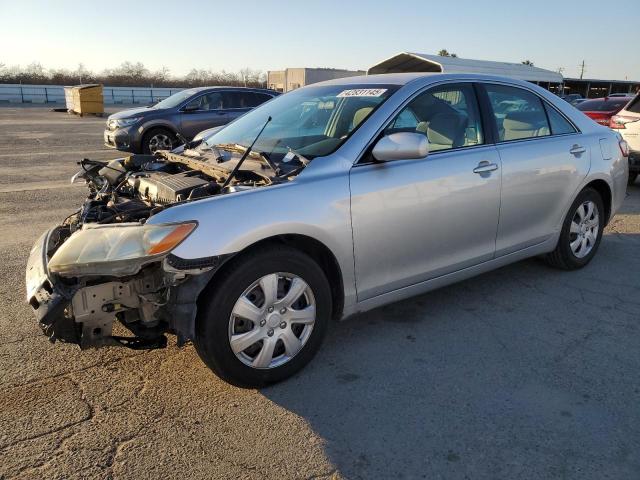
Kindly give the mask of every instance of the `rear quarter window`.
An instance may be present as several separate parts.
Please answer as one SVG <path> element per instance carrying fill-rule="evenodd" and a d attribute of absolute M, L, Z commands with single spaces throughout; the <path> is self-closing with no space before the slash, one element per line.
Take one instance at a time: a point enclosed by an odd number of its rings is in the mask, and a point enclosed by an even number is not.
<path fill-rule="evenodd" d="M 637 95 L 626 107 L 625 109 L 630 112 L 636 113 L 640 113 L 640 95 Z"/>
<path fill-rule="evenodd" d="M 547 113 L 549 121 L 552 136 L 553 135 L 560 135 L 574 133 L 576 132 L 576 130 L 571 123 L 564 118 L 559 112 L 549 105 L 545 103 L 545 106 Z"/>
<path fill-rule="evenodd" d="M 610 99 L 608 100 L 589 100 L 581 103 L 576 107 L 582 111 L 600 111 L 605 112 L 618 110 L 622 108 L 628 100 L 616 100 Z"/>

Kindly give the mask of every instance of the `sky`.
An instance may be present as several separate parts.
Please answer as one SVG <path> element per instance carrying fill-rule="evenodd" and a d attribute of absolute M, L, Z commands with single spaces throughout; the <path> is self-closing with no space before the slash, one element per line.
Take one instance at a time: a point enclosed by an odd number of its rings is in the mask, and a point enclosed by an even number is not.
<path fill-rule="evenodd" d="M 181 76 L 193 68 L 232 71 L 248 68 L 265 71 L 294 67 L 327 67 L 365 70 L 370 66 L 401 51 L 433 53 L 445 48 L 463 58 L 518 62 L 529 59 L 537 66 L 553 70 L 561 68 L 565 77 L 579 77 L 579 63 L 585 62 L 585 78 L 640 80 L 640 41 L 635 30 L 623 25 L 640 25 L 640 0 L 619 0 L 612 4 L 589 0 L 546 1 L 442 0 L 361 1 L 337 0 L 257 1 L 137 0 L 84 1 L 60 0 L 0 0 L 0 64 L 25 66 L 37 61 L 47 68 L 77 68 L 79 63 L 94 71 L 115 67 L 125 61 L 140 62 L 153 71 L 167 66 L 173 75 Z"/>

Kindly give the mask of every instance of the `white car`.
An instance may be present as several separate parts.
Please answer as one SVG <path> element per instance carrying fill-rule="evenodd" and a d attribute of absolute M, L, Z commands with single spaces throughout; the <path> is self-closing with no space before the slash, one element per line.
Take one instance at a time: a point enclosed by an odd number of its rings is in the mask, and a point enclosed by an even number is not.
<path fill-rule="evenodd" d="M 609 126 L 619 132 L 624 139 L 628 143 L 630 151 L 629 157 L 629 185 L 634 184 L 640 172 L 640 93 L 635 98 L 628 103 L 624 108 L 611 118 Z"/>

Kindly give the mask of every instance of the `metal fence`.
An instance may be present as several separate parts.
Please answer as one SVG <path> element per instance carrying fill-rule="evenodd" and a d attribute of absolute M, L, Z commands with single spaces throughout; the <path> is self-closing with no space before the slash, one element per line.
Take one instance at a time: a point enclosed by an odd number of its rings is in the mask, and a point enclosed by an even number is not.
<path fill-rule="evenodd" d="M 64 86 L 45 85 L 0 84 L 0 104 L 65 104 Z M 145 105 L 159 101 L 183 89 L 179 88 L 128 87 L 114 87 L 104 86 L 103 91 L 105 105 L 131 104 L 138 104 Z"/>

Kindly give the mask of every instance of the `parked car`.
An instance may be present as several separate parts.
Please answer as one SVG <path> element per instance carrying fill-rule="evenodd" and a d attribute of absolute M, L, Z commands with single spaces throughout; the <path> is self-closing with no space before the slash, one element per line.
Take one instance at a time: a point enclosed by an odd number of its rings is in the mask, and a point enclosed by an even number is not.
<path fill-rule="evenodd" d="M 604 98 L 591 99 L 576 105 L 576 108 L 598 123 L 602 125 L 608 126 L 611 117 L 620 111 L 631 99 L 631 97 L 606 97 Z"/>
<path fill-rule="evenodd" d="M 162 151 L 103 162 L 84 159 L 78 177 L 89 183 L 90 195 L 82 208 L 38 239 L 31 252 L 26 271 L 27 298 L 45 334 L 51 339 L 74 343 L 84 348 L 112 345 L 145 348 L 166 346 L 166 333 L 177 334 L 178 346 L 192 340 L 203 361 L 222 378 L 236 385 L 255 387 L 285 379 L 306 365 L 318 350 L 331 318 L 340 319 L 413 296 L 528 257 L 542 256 L 554 267 L 570 270 L 586 267 L 598 250 L 604 228 L 622 205 L 627 183 L 627 144 L 613 131 L 596 124 L 546 90 L 524 81 L 483 75 L 409 73 L 342 78 L 297 89 L 259 107 L 179 153 Z M 112 335 L 116 320 L 134 335 L 127 337 Z M 523 107 L 501 114 L 505 101 Z"/>
<path fill-rule="evenodd" d="M 588 100 L 589 99 L 580 98 L 579 98 L 572 100 L 570 103 L 571 105 L 576 106 L 581 103 Z"/>
<path fill-rule="evenodd" d="M 280 93 L 270 90 L 233 87 L 201 87 L 183 90 L 174 94 L 152 106 L 124 110 L 109 116 L 104 133 L 104 141 L 106 146 L 133 153 L 152 153 L 158 150 L 171 150 L 181 143 L 180 136 L 189 141 L 197 133 L 208 128 L 227 124 L 253 108 L 273 98 Z"/>
<path fill-rule="evenodd" d="M 571 104 L 574 104 L 575 101 L 580 100 L 583 98 L 580 94 L 569 94 L 567 95 L 561 96 L 562 99 Z"/>
<path fill-rule="evenodd" d="M 634 95 L 630 93 L 612 93 L 608 95 L 609 98 L 626 97 L 631 97 Z"/>
<path fill-rule="evenodd" d="M 609 127 L 619 132 L 628 144 L 630 149 L 629 158 L 629 185 L 633 184 L 636 180 L 640 172 L 640 94 L 639 94 L 610 119 Z"/>

